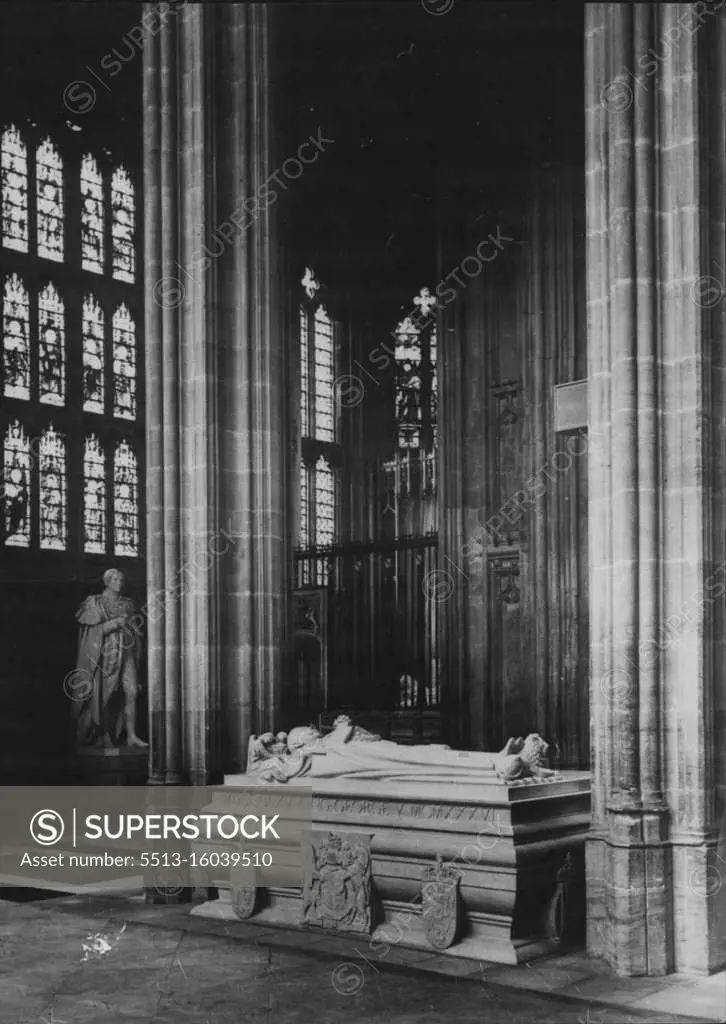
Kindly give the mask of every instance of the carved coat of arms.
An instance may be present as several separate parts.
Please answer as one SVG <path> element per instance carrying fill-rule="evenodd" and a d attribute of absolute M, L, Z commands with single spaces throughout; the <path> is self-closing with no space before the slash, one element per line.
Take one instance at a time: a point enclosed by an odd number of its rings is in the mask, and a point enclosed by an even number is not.
<path fill-rule="evenodd" d="M 232 903 L 236 916 L 241 920 L 246 920 L 253 916 L 256 908 L 257 898 L 257 888 L 254 886 L 241 886 L 232 888 Z"/>
<path fill-rule="evenodd" d="M 323 836 L 313 836 L 313 864 L 311 880 L 303 892 L 303 923 L 334 930 L 369 934 L 371 929 L 371 871 L 370 836 L 329 832 Z"/>
<path fill-rule="evenodd" d="M 460 924 L 459 895 L 461 872 L 449 865 L 443 865 L 439 856 L 435 865 L 425 870 L 422 877 L 422 915 L 425 934 L 430 945 L 437 950 L 443 950 L 453 945 L 458 936 Z"/>

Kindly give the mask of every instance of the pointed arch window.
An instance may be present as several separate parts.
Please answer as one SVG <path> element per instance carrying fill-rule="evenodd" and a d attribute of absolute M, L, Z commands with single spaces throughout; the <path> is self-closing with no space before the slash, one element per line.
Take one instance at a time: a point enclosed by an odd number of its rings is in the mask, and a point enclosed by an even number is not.
<path fill-rule="evenodd" d="M 2 243 L 5 248 L 24 253 L 28 253 L 29 243 L 28 197 L 28 163 L 27 148 L 17 127 L 11 125 L 4 130 L 0 139 L 0 189 L 2 196 Z"/>
<path fill-rule="evenodd" d="M 26 400 L 30 400 L 30 315 L 29 294 L 21 279 L 16 273 L 5 279 L 3 297 L 3 314 L 2 319 L 3 341 L 3 393 L 5 397 Z"/>
<path fill-rule="evenodd" d="M 299 417 L 301 441 L 300 470 L 300 524 L 299 543 L 302 548 L 328 546 L 337 540 L 339 474 L 342 460 L 338 439 L 337 406 L 335 399 L 338 326 L 318 296 L 321 286 L 312 268 L 307 268 L 301 282 L 303 289 L 299 309 L 300 409 Z"/>
<path fill-rule="evenodd" d="M 50 283 L 41 291 L 38 302 L 38 345 L 39 367 L 38 377 L 39 401 L 46 404 L 60 406 L 65 405 L 66 391 L 65 307 L 54 286 Z"/>
<path fill-rule="evenodd" d="M 395 413 L 398 450 L 403 451 L 434 451 L 437 444 L 437 398 L 438 394 L 436 321 L 435 316 L 436 300 L 427 287 L 413 299 L 414 310 L 398 324 L 394 333 L 395 343 Z"/>
<path fill-rule="evenodd" d="M 64 213 L 63 162 L 51 140 L 47 138 L 38 147 L 36 155 L 37 240 L 37 256 L 62 263 L 64 256 Z"/>
<path fill-rule="evenodd" d="M 7 547 L 29 548 L 31 540 L 31 454 L 28 436 L 18 419 L 13 419 L 7 426 L 3 439 L 4 542 Z"/>
<path fill-rule="evenodd" d="M 100 274 L 104 272 L 105 252 L 105 214 L 103 177 L 98 162 L 88 153 L 83 157 L 81 165 L 81 199 L 82 203 L 81 222 L 81 263 L 83 269 Z"/>
<path fill-rule="evenodd" d="M 41 433 L 39 452 L 40 510 L 40 549 L 65 550 L 67 545 L 67 461 L 66 438 L 61 434 L 57 433 L 52 425 Z"/>
<path fill-rule="evenodd" d="M 136 329 L 134 321 L 127 306 L 123 303 L 114 314 L 113 323 L 113 416 L 133 421 L 136 417 Z"/>
<path fill-rule="evenodd" d="M 107 548 L 107 481 L 105 453 L 98 437 L 92 434 L 85 439 L 83 472 L 84 480 L 84 507 L 83 511 L 84 531 L 84 552 L 89 553 L 105 554 Z"/>
<path fill-rule="evenodd" d="M 113 493 L 114 555 L 136 556 L 139 552 L 140 535 L 139 522 L 139 482 L 137 458 L 130 444 L 125 440 L 118 444 L 114 452 L 113 471 Z"/>
<path fill-rule="evenodd" d="M 82 319 L 83 365 L 83 412 L 103 414 L 105 397 L 105 319 L 103 309 L 93 294 L 86 296 L 83 304 Z"/>
<path fill-rule="evenodd" d="M 128 173 L 122 166 L 114 171 L 111 187 L 113 266 L 113 275 L 116 279 L 132 283 L 135 279 L 135 226 L 136 212 L 134 188 Z"/>

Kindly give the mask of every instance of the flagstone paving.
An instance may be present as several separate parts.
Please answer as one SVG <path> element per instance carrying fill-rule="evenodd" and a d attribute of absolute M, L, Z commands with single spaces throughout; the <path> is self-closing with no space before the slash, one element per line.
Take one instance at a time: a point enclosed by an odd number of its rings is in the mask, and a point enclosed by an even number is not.
<path fill-rule="evenodd" d="M 439 1020 L 475 1024 L 562 1022 L 566 1024 L 623 1024 L 630 1021 L 688 1022 L 726 1020 L 723 979 L 643 979 L 641 983 L 621 986 L 629 1001 L 606 1005 L 619 980 L 577 954 L 527 967 L 508 968 L 428 955 L 407 957 L 401 949 L 393 960 L 367 958 L 364 943 L 319 936 L 188 918 L 188 908 L 157 907 L 103 897 L 20 903 L 0 899 L 0 1024 L 256 1024 L 370 1024 L 383 1020 L 392 1024 L 429 1024 Z"/>

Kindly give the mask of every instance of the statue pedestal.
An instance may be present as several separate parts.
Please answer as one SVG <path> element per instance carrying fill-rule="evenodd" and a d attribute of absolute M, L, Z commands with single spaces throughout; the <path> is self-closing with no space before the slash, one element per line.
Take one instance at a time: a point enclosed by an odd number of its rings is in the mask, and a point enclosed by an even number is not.
<path fill-rule="evenodd" d="M 493 778 L 482 781 L 378 781 L 295 779 L 282 786 L 269 786 L 272 800 L 297 787 L 312 790 L 314 840 L 323 843 L 331 831 L 347 843 L 370 837 L 370 934 L 361 937 L 363 954 L 373 957 L 387 945 L 431 949 L 431 953 L 515 964 L 559 949 L 568 931 L 584 924 L 584 844 L 590 821 L 590 774 L 583 772 L 563 772 L 554 780 L 507 784 Z M 228 874 L 220 867 L 209 884 L 219 889 L 219 898 L 192 909 L 193 915 L 309 930 L 303 921 L 310 918 L 301 889 L 285 888 L 258 890 L 235 890 Z M 227 776 L 224 786 L 214 788 L 215 800 L 210 810 L 231 813 L 235 788 L 242 793 L 261 786 L 253 776 Z M 325 903 L 326 878 L 321 874 L 316 880 L 315 897 Z M 337 892 L 356 889 L 355 877 L 343 881 L 338 870 Z M 199 849 L 229 851 L 233 844 L 218 840 Z M 440 858 L 445 872 L 435 873 L 436 858 Z M 333 925 L 315 931 L 344 931 Z M 447 880 L 446 870 L 461 877 Z"/>
<path fill-rule="evenodd" d="M 148 779 L 149 748 L 123 747 L 116 748 L 96 746 L 77 749 L 75 758 L 74 775 L 78 777 L 79 783 L 85 785 L 145 785 Z"/>

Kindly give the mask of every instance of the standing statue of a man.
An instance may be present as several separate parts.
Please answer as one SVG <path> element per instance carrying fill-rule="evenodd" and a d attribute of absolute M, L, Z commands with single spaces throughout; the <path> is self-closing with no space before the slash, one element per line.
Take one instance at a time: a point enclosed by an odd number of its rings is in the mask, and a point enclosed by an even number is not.
<path fill-rule="evenodd" d="M 74 679 L 72 701 L 77 743 L 79 747 L 95 746 L 114 749 L 124 742 L 127 747 L 144 747 L 148 745 L 136 734 L 136 703 L 138 691 L 138 669 L 141 651 L 141 637 L 131 622 L 134 611 L 133 601 L 123 595 L 125 576 L 119 569 L 110 569 L 102 576 L 105 587 L 103 594 L 88 596 L 75 615 L 80 627 L 78 659 Z"/>

